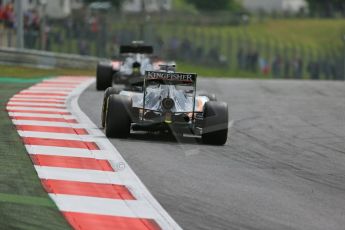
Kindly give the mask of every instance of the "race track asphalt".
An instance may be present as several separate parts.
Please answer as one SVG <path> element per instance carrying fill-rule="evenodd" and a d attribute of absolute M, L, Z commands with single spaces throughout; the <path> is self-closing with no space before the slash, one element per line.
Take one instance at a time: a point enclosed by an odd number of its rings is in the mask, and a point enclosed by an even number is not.
<path fill-rule="evenodd" d="M 125 140 L 111 138 L 112 142 L 154 196 L 178 223 L 182 228 L 195 230 L 206 229 L 243 229 L 282 230 L 286 229 L 321 230 L 345 230 L 345 82 L 272 80 L 240 80 L 199 78 L 198 88 L 217 93 L 218 99 L 228 102 L 233 125 L 229 132 L 229 138 L 225 146 L 209 146 L 198 143 L 193 139 L 184 138 L 178 141 L 168 136 L 164 137 L 144 134 L 136 134 Z M 103 92 L 97 92 L 93 85 L 82 94 L 79 100 L 80 107 L 91 119 L 95 124 L 100 125 L 100 115 Z"/>

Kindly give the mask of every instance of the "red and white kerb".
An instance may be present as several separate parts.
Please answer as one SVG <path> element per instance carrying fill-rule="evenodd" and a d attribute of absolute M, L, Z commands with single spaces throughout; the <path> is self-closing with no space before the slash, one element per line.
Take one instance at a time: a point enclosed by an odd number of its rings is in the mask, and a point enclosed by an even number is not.
<path fill-rule="evenodd" d="M 145 230 L 168 229 L 181 229 L 153 197 L 135 174 L 112 144 L 107 140 L 102 132 L 80 110 L 77 101 L 81 92 L 94 82 L 94 78 L 84 77 L 75 77 L 64 76 L 46 80 L 20 92 L 12 97 L 7 104 L 7 110 L 25 146 L 37 172 L 43 186 L 71 226 L 75 229 L 85 230 L 114 229 L 120 230 L 125 229 L 141 229 Z"/>

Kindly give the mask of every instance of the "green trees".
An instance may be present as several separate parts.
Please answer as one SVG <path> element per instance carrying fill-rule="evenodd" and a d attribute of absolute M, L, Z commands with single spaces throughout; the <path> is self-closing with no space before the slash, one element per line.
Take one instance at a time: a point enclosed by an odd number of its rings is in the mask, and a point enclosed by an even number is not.
<path fill-rule="evenodd" d="M 207 0 L 185 0 L 189 3 L 193 4 L 197 9 L 202 10 L 221 10 L 228 9 L 231 1 L 227 0 L 211 0 L 213 1 Z"/>
<path fill-rule="evenodd" d="M 241 5 L 239 2 L 241 1 L 233 0 L 180 0 L 182 1 L 190 4 L 194 6 L 197 10 L 204 11 L 215 11 L 219 10 L 223 11 L 230 10 L 237 11 L 235 10 L 241 9 Z M 118 9 L 120 8 L 122 3 L 127 0 L 84 0 L 84 2 L 89 3 L 99 1 L 97 2 L 102 2 L 106 1 L 111 2 L 112 6 L 113 6 Z M 143 2 L 146 0 L 140 0 Z"/>
<path fill-rule="evenodd" d="M 240 8 L 240 5 L 238 1 L 234 0 L 184 0 L 187 2 L 194 5 L 198 10 L 205 11 L 210 11 L 223 10 L 221 11 L 228 10 L 236 10 Z"/>
<path fill-rule="evenodd" d="M 95 1 L 104 2 L 111 2 L 112 6 L 113 6 L 118 9 L 119 9 L 121 5 L 124 1 L 125 0 L 84 0 L 84 2 L 88 3 L 97 2 Z"/>
<path fill-rule="evenodd" d="M 338 14 L 345 16 L 345 1 L 343 0 L 326 0 L 328 1 L 322 0 L 307 0 L 309 7 L 310 12 L 312 15 L 324 17 L 333 17 Z"/>

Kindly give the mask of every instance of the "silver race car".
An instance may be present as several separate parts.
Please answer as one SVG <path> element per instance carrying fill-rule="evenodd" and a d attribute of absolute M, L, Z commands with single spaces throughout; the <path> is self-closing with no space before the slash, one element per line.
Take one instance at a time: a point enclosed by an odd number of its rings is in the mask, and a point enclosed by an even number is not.
<path fill-rule="evenodd" d="M 200 136 L 203 143 L 218 145 L 222 145 L 226 143 L 228 131 L 228 107 L 226 103 L 215 101 L 215 97 L 205 94 L 197 94 L 196 89 L 196 83 L 197 75 L 188 73 L 179 73 L 167 70 L 167 67 L 165 71 L 146 71 L 142 84 L 141 83 L 142 90 L 136 91 L 123 90 L 118 94 L 108 94 L 105 98 L 103 105 L 102 116 L 102 126 L 104 126 L 107 137 L 126 138 L 129 136 L 131 131 L 171 131 L 176 134 L 190 134 Z"/>
<path fill-rule="evenodd" d="M 131 79 L 140 76 L 144 77 L 145 71 L 152 70 L 159 70 L 159 65 L 163 63 L 160 59 L 153 57 L 153 47 L 145 45 L 141 42 L 134 42 L 130 45 L 124 45 L 120 46 L 120 58 L 111 60 L 105 60 L 98 63 L 96 73 L 96 90 L 104 90 L 110 87 L 114 84 L 122 84 L 127 86 L 131 84 Z"/>

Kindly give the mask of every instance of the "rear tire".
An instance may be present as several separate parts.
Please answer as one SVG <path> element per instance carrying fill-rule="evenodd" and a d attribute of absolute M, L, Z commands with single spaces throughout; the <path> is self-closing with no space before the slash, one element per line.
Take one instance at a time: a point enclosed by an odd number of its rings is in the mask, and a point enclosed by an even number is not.
<path fill-rule="evenodd" d="M 112 87 L 108 87 L 105 92 L 104 94 L 102 107 L 101 118 L 101 127 L 104 128 L 105 126 L 105 121 L 107 106 L 107 101 L 109 96 L 113 94 L 118 94 L 121 90 L 117 88 Z"/>
<path fill-rule="evenodd" d="M 222 102 L 209 101 L 205 103 L 204 110 L 204 124 L 202 138 L 202 142 L 206 144 L 215 145 L 223 145 L 227 142 L 228 128 L 228 107 L 226 103 Z"/>
<path fill-rule="evenodd" d="M 111 63 L 106 63 L 102 62 L 97 65 L 96 78 L 96 89 L 99 90 L 104 90 L 112 86 L 113 69 Z"/>
<path fill-rule="evenodd" d="M 130 130 L 131 120 L 130 115 L 131 99 L 128 97 L 120 95 L 115 95 L 113 94 L 108 97 L 107 103 L 107 107 L 105 121 L 105 133 L 107 137 L 123 138 L 127 138 L 130 134 Z"/>

